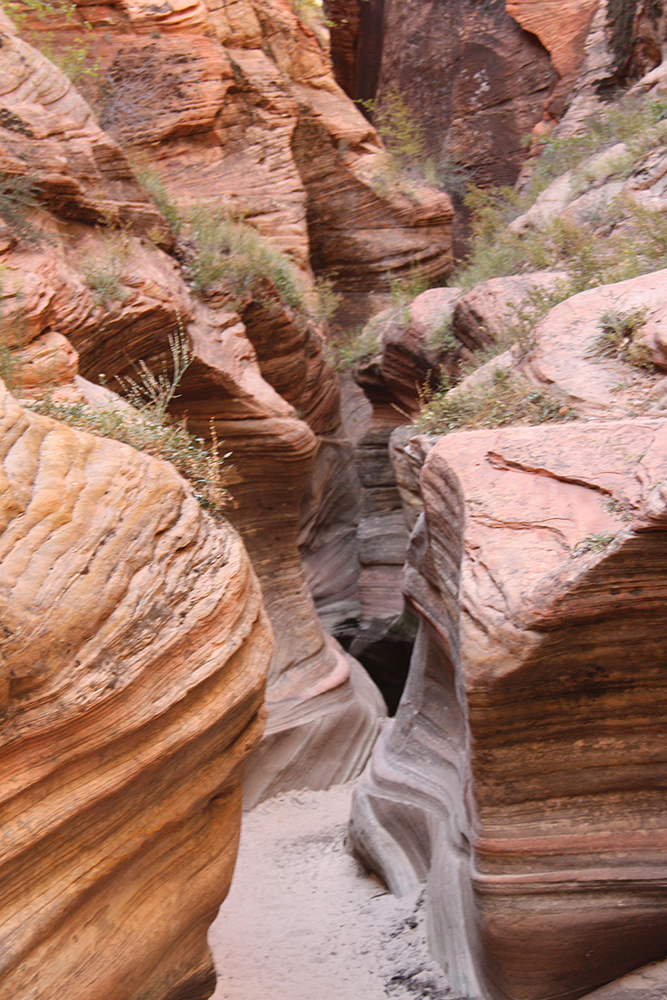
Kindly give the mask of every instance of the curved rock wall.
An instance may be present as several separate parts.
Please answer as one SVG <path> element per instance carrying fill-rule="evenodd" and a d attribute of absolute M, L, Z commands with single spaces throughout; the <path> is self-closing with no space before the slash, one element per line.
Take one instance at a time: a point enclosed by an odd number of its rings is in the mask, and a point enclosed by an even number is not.
<path fill-rule="evenodd" d="M 0 577 L 2 632 L 0 679 L 0 807 L 2 811 L 0 996 L 5 1000 L 112 996 L 120 1000 L 209 996 L 215 979 L 205 933 L 230 885 L 240 828 L 241 764 L 262 734 L 264 680 L 273 642 L 255 575 L 236 531 L 211 521 L 172 466 L 119 443 L 92 436 L 22 410 L 2 386 L 0 401 L 0 447 L 3 485 Z"/>
<path fill-rule="evenodd" d="M 535 345 L 521 363 L 521 371 L 537 386 L 557 384 L 584 417 L 568 423 L 455 432 L 441 438 L 409 437 L 404 428 L 394 433 L 393 452 L 401 492 L 412 520 L 424 508 L 411 537 L 403 591 L 422 620 L 406 688 L 394 722 L 382 733 L 356 794 L 350 834 L 357 854 L 398 893 L 427 878 L 431 944 L 462 994 L 498 1000 L 547 1000 L 557 995 L 573 1000 L 647 962 L 663 957 L 667 944 L 664 879 L 666 818 L 660 783 L 667 751 L 663 733 L 667 706 L 663 678 L 667 654 L 662 617 L 667 563 L 667 440 L 663 374 L 594 354 L 604 309 L 644 308 L 642 333 L 658 366 L 665 367 L 660 335 L 665 296 L 663 271 L 585 292 L 556 306 L 534 329 Z M 469 376 L 476 382 L 511 361 L 504 355 Z M 600 995 L 626 997 L 622 981 Z M 650 976 L 637 978 L 637 988 L 652 989 Z"/>
<path fill-rule="evenodd" d="M 297 545 L 300 504 L 320 442 L 340 440 L 337 379 L 323 358 L 321 330 L 284 304 L 268 278 L 261 296 L 240 295 L 232 312 L 229 294 L 195 298 L 176 259 L 167 253 L 175 238 L 135 180 L 124 152 L 96 123 L 88 105 L 46 59 L 21 41 L 7 24 L 0 53 L 6 87 L 0 143 L 17 175 L 29 161 L 50 219 L 35 212 L 35 220 L 52 232 L 38 247 L 7 229 L 3 261 L 12 280 L 3 281 L 4 317 L 15 348 L 22 348 L 21 394 L 34 396 L 55 381 L 53 336 L 62 337 L 61 375 L 55 398 L 82 401 L 81 389 L 71 381 L 77 368 L 93 381 L 100 375 L 136 377 L 135 364 L 141 359 L 158 372 L 170 359 L 167 335 L 180 327 L 187 332 L 195 360 L 182 383 L 172 412 L 187 419 L 191 432 L 208 438 L 212 419 L 223 451 L 232 451 L 230 518 L 241 531 L 258 573 L 277 640 L 270 676 L 268 731 L 274 741 L 293 738 L 303 711 L 303 754 L 293 753 L 286 771 L 264 760 L 252 784 L 257 791 L 307 785 L 314 756 L 304 751 L 322 702 L 322 717 L 348 734 L 340 752 L 317 765 L 316 785 L 343 780 L 361 767 L 376 733 L 382 700 L 367 686 L 351 683 L 348 661 L 325 639 L 300 562 Z M 251 199 L 269 183 L 263 171 L 282 162 L 287 172 L 287 198 L 274 186 L 274 206 L 263 222 L 306 268 L 308 247 L 304 191 L 288 150 L 298 106 L 285 92 L 281 64 L 298 78 L 319 80 L 317 65 L 327 67 L 313 38 L 311 66 L 294 39 L 299 23 L 287 11 L 273 34 L 275 63 L 259 50 L 262 34 L 249 36 L 234 60 L 198 21 L 166 25 L 144 5 L 127 12 L 117 6 L 91 12 L 109 31 L 92 35 L 109 74 L 116 65 L 119 85 L 132 86 L 121 102 L 118 88 L 106 91 L 106 108 L 120 137 L 149 145 L 179 199 L 178 177 L 209 202 L 230 208 L 223 181 Z M 241 106 L 250 110 L 248 157 L 233 174 L 234 144 L 222 127 L 224 113 L 233 117 Z M 27 356 L 40 352 L 47 356 L 31 387 L 26 383 Z M 53 176 L 71 193 L 65 206 Z M 325 475 L 335 479 L 345 450 Z M 239 143 L 244 121 L 229 126 Z M 255 201 L 259 228 L 263 210 Z"/>
<path fill-rule="evenodd" d="M 667 557 L 666 504 L 667 439 L 663 421 L 647 420 L 460 433 L 441 440 L 428 454 L 421 477 L 426 522 L 413 538 L 405 590 L 424 621 L 413 660 L 409 684 L 393 728 L 379 743 L 357 797 L 351 829 L 358 852 L 399 892 L 428 874 L 432 940 L 460 990 L 474 991 L 480 974 L 484 997 L 541 1000 L 557 995 L 574 998 L 663 953 L 667 943 L 662 882 L 665 819 L 659 777 L 667 751 L 662 736 L 666 706 L 661 678 L 667 654 L 660 615 Z"/>

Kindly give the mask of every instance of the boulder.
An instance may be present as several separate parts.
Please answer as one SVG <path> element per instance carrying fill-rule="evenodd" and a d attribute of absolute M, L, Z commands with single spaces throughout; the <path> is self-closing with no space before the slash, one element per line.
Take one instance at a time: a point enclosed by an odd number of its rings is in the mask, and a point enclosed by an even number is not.
<path fill-rule="evenodd" d="M 22 409 L 2 386 L 0 393 L 3 492 L 0 576 L 2 599 L 2 664 L 0 668 L 0 795 L 3 810 L 0 987 L 1 1000 L 63 996 L 76 1000 L 107 996 L 123 1000 L 208 997 L 215 981 L 205 933 L 230 885 L 240 829 L 241 765 L 263 732 L 263 689 L 273 643 L 257 580 L 238 534 L 226 523 L 215 524 L 171 465 L 113 441 L 83 433 Z"/>
<path fill-rule="evenodd" d="M 427 877 L 432 944 L 452 977 L 452 988 L 468 996 L 541 1000 L 558 995 L 572 1000 L 646 962 L 662 957 L 667 946 L 663 879 L 665 836 L 659 776 L 667 750 L 663 737 L 666 706 L 661 679 L 667 654 L 661 619 L 667 561 L 667 431 L 663 420 L 649 417 L 454 433 L 439 440 L 424 459 L 421 437 L 411 441 L 413 470 L 420 472 L 424 514 L 413 533 L 405 574 L 405 595 L 422 620 L 406 689 L 394 723 L 383 733 L 356 794 L 350 833 L 358 855 L 399 893 Z"/>

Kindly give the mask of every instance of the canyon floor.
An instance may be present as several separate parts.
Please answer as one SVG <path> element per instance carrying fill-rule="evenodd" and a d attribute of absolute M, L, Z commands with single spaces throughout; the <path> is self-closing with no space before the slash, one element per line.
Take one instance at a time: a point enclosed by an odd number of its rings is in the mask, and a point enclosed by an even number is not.
<path fill-rule="evenodd" d="M 423 893 L 419 888 L 401 899 L 393 897 L 378 880 L 366 874 L 346 850 L 346 830 L 353 784 L 346 784 L 323 791 L 301 791 L 282 794 L 244 815 L 240 849 L 231 890 L 210 930 L 209 939 L 219 979 L 212 1000 L 400 1000 L 417 997 L 433 1000 L 456 1000 L 439 965 L 430 958 L 426 941 Z"/>

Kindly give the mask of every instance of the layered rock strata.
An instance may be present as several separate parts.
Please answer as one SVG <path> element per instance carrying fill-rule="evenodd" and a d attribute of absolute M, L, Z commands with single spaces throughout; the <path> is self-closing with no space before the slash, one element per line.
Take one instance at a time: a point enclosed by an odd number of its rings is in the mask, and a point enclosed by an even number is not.
<path fill-rule="evenodd" d="M 94 28 L 94 48 L 109 83 L 94 97 L 103 127 L 145 165 L 150 165 L 182 210 L 198 202 L 244 217 L 305 267 L 335 278 L 337 290 L 361 310 L 369 292 L 389 290 L 387 274 L 401 276 L 417 265 L 431 280 L 445 276 L 451 265 L 451 202 L 436 189 L 384 183 L 382 146 L 374 129 L 334 82 L 328 60 L 315 37 L 285 4 L 254 0 L 237 1 L 207 10 L 199 4 L 198 16 L 166 26 L 151 3 L 117 4 L 85 11 Z"/>
<path fill-rule="evenodd" d="M 230 884 L 240 828 L 242 763 L 262 735 L 264 682 L 273 643 L 258 584 L 240 538 L 230 526 L 213 523 L 173 467 L 116 442 L 94 437 L 21 409 L 3 387 L 0 398 L 3 490 L 0 571 L 2 598 L 2 665 L 0 669 L 0 782 L 2 854 L 0 996 L 5 1000 L 66 996 L 74 1000 L 108 995 L 123 1000 L 208 997 L 215 982 L 205 933 Z"/>
<path fill-rule="evenodd" d="M 298 557 L 299 506 L 316 456 L 339 439 L 338 391 L 335 376 L 323 360 L 321 331 L 300 311 L 286 304 L 274 282 L 266 277 L 257 293 L 232 294 L 223 284 L 206 297 L 193 295 L 179 262 L 167 253 L 175 237 L 135 180 L 124 152 L 96 123 L 90 109 L 61 73 L 5 25 L 0 59 L 5 83 L 0 149 L 16 177 L 25 176 L 25 162 L 33 163 L 38 206 L 26 213 L 34 233 L 7 228 L 3 245 L 3 311 L 10 347 L 21 361 L 17 391 L 27 397 L 49 389 L 55 398 L 79 403 L 94 396 L 71 379 L 77 370 L 94 382 L 103 372 L 113 388 L 113 376 L 136 378 L 139 361 L 158 372 L 171 365 L 168 335 L 187 335 L 193 358 L 171 410 L 201 438 L 210 437 L 212 420 L 222 453 L 233 452 L 233 471 L 227 473 L 234 500 L 229 516 L 242 533 L 262 585 L 268 612 L 278 639 L 270 673 L 270 725 L 274 745 L 280 732 L 291 741 L 304 711 L 303 747 L 321 701 L 323 716 L 331 723 L 338 705 L 337 723 L 348 736 L 349 763 L 332 756 L 330 773 L 318 765 L 317 783 L 347 779 L 362 763 L 376 734 L 381 701 L 362 684 L 352 685 L 347 660 L 326 642 Z M 239 96 L 227 51 L 205 34 L 202 18 L 154 26 L 155 11 L 144 6 L 125 13 L 118 7 L 92 11 L 100 59 L 118 63 L 118 86 L 133 83 L 135 100 L 115 90 L 114 129 L 126 139 L 123 129 L 174 165 L 173 191 L 179 197 L 179 179 L 196 178 L 194 163 L 210 171 L 209 186 L 197 185 L 200 196 L 228 207 L 222 180 L 254 176 L 247 161 L 233 177 L 227 169 L 231 140 L 216 138 L 212 162 L 203 154 L 223 103 L 229 113 L 250 100 L 248 88 Z M 308 246 L 304 193 L 289 155 L 290 135 L 296 120 L 296 105 L 278 86 L 282 73 L 260 50 L 260 28 L 233 64 L 258 73 L 253 86 L 275 86 L 270 111 L 256 91 L 257 185 L 264 186 L 263 157 L 274 141 L 280 149 L 297 198 L 280 198 L 278 215 L 268 213 L 278 240 L 306 267 Z M 312 38 L 313 63 L 307 72 L 295 41 L 296 20 L 285 12 L 286 50 L 275 33 L 276 59 L 299 79 L 319 79 L 320 48 Z M 267 788 L 309 784 L 306 752 L 280 777 L 266 771 Z M 346 457 L 342 446 L 330 467 L 316 464 L 322 479 L 335 479 Z M 318 525 L 326 522 L 321 494 L 311 519 Z M 174 90 L 175 66 L 185 74 Z M 149 32 L 165 32 L 161 45 Z M 350 588 L 344 579 L 335 597 Z M 200 42 L 188 49 L 192 31 Z M 141 22 L 135 33 L 127 17 Z"/>
<path fill-rule="evenodd" d="M 569 423 L 456 432 L 440 438 L 398 436 L 392 450 L 401 490 L 414 523 L 403 583 L 407 601 L 422 619 L 406 689 L 394 723 L 382 734 L 355 798 L 351 830 L 356 853 L 398 893 L 427 877 L 432 943 L 461 993 L 500 1000 L 545 1000 L 556 995 L 574 1000 L 639 965 L 662 957 L 667 946 L 663 888 L 665 823 L 659 776 L 667 751 L 662 735 L 666 705 L 662 677 L 667 656 L 661 612 L 667 555 L 667 431 L 664 418 L 664 377 L 594 352 L 604 309 L 644 308 L 642 337 L 656 362 L 666 365 L 660 346 L 664 300 L 664 271 L 586 292 L 554 308 L 535 330 L 536 344 L 520 367 L 534 385 L 557 384 L 588 418 Z M 626 997 L 620 983 L 608 995 Z M 508 364 L 502 357 L 486 367 Z M 469 381 L 486 377 L 482 368 Z"/>
<path fill-rule="evenodd" d="M 665 703 L 661 676 L 667 654 L 658 609 L 664 599 L 667 443 L 663 421 L 646 420 L 460 433 L 442 440 L 430 451 L 420 478 L 426 518 L 413 536 L 405 579 L 407 596 L 423 619 L 407 688 L 394 725 L 380 741 L 357 797 L 351 830 L 358 851 L 399 893 L 428 873 L 432 940 L 459 990 L 491 997 L 536 1000 L 557 995 L 574 998 L 664 952 L 667 930 L 663 917 L 664 819 L 657 776 L 667 751 L 660 736 Z"/>

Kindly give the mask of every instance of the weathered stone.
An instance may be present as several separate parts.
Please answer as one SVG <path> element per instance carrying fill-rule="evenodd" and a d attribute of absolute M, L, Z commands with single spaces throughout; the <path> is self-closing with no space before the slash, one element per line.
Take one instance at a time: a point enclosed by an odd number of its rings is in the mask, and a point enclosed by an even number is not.
<path fill-rule="evenodd" d="M 664 818 L 655 781 L 663 754 L 661 718 L 666 708 L 659 679 L 667 656 L 660 614 L 667 556 L 667 440 L 664 421 L 647 418 L 457 433 L 441 439 L 429 453 L 420 479 L 426 520 L 413 536 L 405 579 L 406 593 L 423 620 L 404 697 L 395 722 L 379 742 L 357 796 L 351 832 L 359 854 L 399 892 L 428 873 L 431 937 L 452 978 L 453 988 L 467 995 L 573 998 L 664 953 L 667 940 L 661 872 L 664 865 Z"/>
<path fill-rule="evenodd" d="M 11 348 L 22 344 L 27 380 L 45 379 L 58 398 L 93 398 L 73 382 L 77 353 L 80 373 L 94 382 L 103 372 L 114 389 L 114 376 L 136 379 L 140 360 L 157 373 L 172 366 L 168 334 L 186 333 L 195 357 L 172 405 L 173 416 L 188 418 L 190 430 L 202 438 L 210 437 L 212 419 L 223 451 L 234 452 L 229 485 L 235 500 L 229 515 L 243 535 L 262 586 L 267 608 L 278 639 L 271 669 L 271 711 L 280 715 L 282 692 L 289 702 L 299 685 L 313 697 L 304 713 L 304 747 L 321 705 L 330 726 L 348 723 L 349 768 L 333 758 L 330 776 L 350 776 L 368 751 L 377 729 L 378 697 L 367 698 L 367 686 L 353 687 L 335 652 L 327 646 L 300 563 L 297 545 L 300 503 L 320 434 L 335 440 L 339 422 L 337 382 L 323 358 L 321 331 L 283 303 L 269 278 L 257 294 L 236 297 L 241 315 L 231 309 L 230 294 L 194 299 L 177 262 L 142 236 L 151 220 L 166 232 L 166 224 L 138 186 L 119 147 L 95 123 L 89 108 L 52 64 L 28 47 L 18 90 L 8 88 L 3 98 L 6 115 L 17 115 L 25 92 L 32 88 L 31 121 L 47 117 L 53 133 L 53 148 L 78 182 L 68 211 L 79 221 L 66 223 L 38 248 L 17 240 L 8 246 L 3 261 L 11 278 L 2 289 Z M 133 36 L 121 20 L 107 32 L 93 15 L 95 43 L 104 67 L 117 66 L 116 88 L 106 93 L 106 113 L 120 137 L 149 145 L 156 157 L 170 157 L 188 172 L 189 185 L 197 186 L 197 173 L 188 166 L 190 155 L 205 170 L 201 141 L 223 125 L 219 115 L 227 87 L 236 86 L 243 74 L 256 111 L 256 134 L 271 143 L 287 165 L 298 195 L 291 201 L 278 198 L 279 216 L 274 228 L 297 259 L 307 260 L 304 193 L 288 149 L 298 108 L 270 57 L 258 50 L 241 51 L 233 61 L 215 40 L 204 36 L 197 17 L 157 40 L 144 30 L 151 5 L 137 4 L 130 16 L 141 21 L 142 30 Z M 86 207 L 92 202 L 113 206 L 115 219 L 128 218 L 129 226 L 93 225 L 99 217 Z M 266 772 L 267 787 L 291 787 L 308 782 L 302 766 L 295 775 Z M 12 69 L 20 43 L 8 29 L 7 42 L 0 50 L 0 67 Z M 353 597 L 348 573 L 339 584 L 331 580 L 328 597 L 342 605 Z M 225 174 L 221 138 L 215 138 L 210 192 Z M 253 181 L 269 186 L 257 147 L 258 174 L 253 175 L 248 162 L 240 168 L 251 190 Z M 125 197 L 145 203 L 145 225 L 125 212 Z M 29 155 L 38 157 L 41 138 L 18 135 Z M 45 356 L 60 334 L 59 346 L 52 371 Z M 301 31 L 293 15 L 285 13 L 286 30 Z M 325 781 L 326 760 L 318 763 L 316 781 Z M 327 522 L 324 509 L 312 515 L 325 531 Z M 127 171 L 128 183 L 121 186 L 115 172 Z M 107 172 L 93 169 L 96 163 L 110 164 Z M 291 61 L 290 51 L 281 48 L 281 60 Z M 41 386 L 25 385 L 33 396 Z M 311 425 L 297 417 L 296 406 Z M 61 90 L 69 103 L 59 104 Z M 277 29 L 272 44 L 282 37 Z"/>
<path fill-rule="evenodd" d="M 165 222 L 137 183 L 124 153 L 98 125 L 90 108 L 66 77 L 41 54 L 16 35 L 14 26 L 0 10 L 0 110 L 0 163 L 7 176 L 31 181 L 42 203 L 55 217 L 91 223 L 109 221 L 133 226 L 143 232 L 153 229 L 158 239 L 170 241 Z M 28 221 L 35 215 L 35 224 L 48 225 L 41 214 L 28 211 Z"/>
<path fill-rule="evenodd" d="M 205 932 L 230 884 L 240 827 L 240 764 L 261 736 L 263 689 L 272 643 L 257 581 L 240 539 L 231 527 L 213 523 L 173 467 L 121 444 L 80 432 L 22 410 L 3 388 L 0 396 L 3 488 L 0 575 L 2 622 L 0 797 L 2 801 L 1 997 L 5 1000 L 66 996 L 74 1000 L 104 995 L 124 1000 L 206 995 L 213 978 Z"/>
<path fill-rule="evenodd" d="M 456 301 L 451 327 L 459 340 L 471 351 L 479 350 L 494 342 L 503 342 L 503 338 L 512 340 L 511 329 L 526 327 L 526 340 L 532 326 L 531 319 L 537 310 L 540 295 L 546 298 L 568 279 L 565 273 L 536 272 L 531 274 L 494 278 L 479 283 L 470 291 Z"/>
<path fill-rule="evenodd" d="M 374 424 L 389 427 L 407 422 L 418 413 L 420 405 L 420 395 L 425 385 L 433 388 L 439 383 L 443 370 L 456 371 L 462 341 L 454 334 L 453 321 L 456 304 L 462 294 L 461 289 L 436 287 L 423 292 L 406 305 L 388 308 L 373 317 L 362 333 L 362 340 L 375 334 L 378 345 L 377 353 L 370 361 L 358 363 L 354 370 L 355 378 L 372 404 Z"/>

